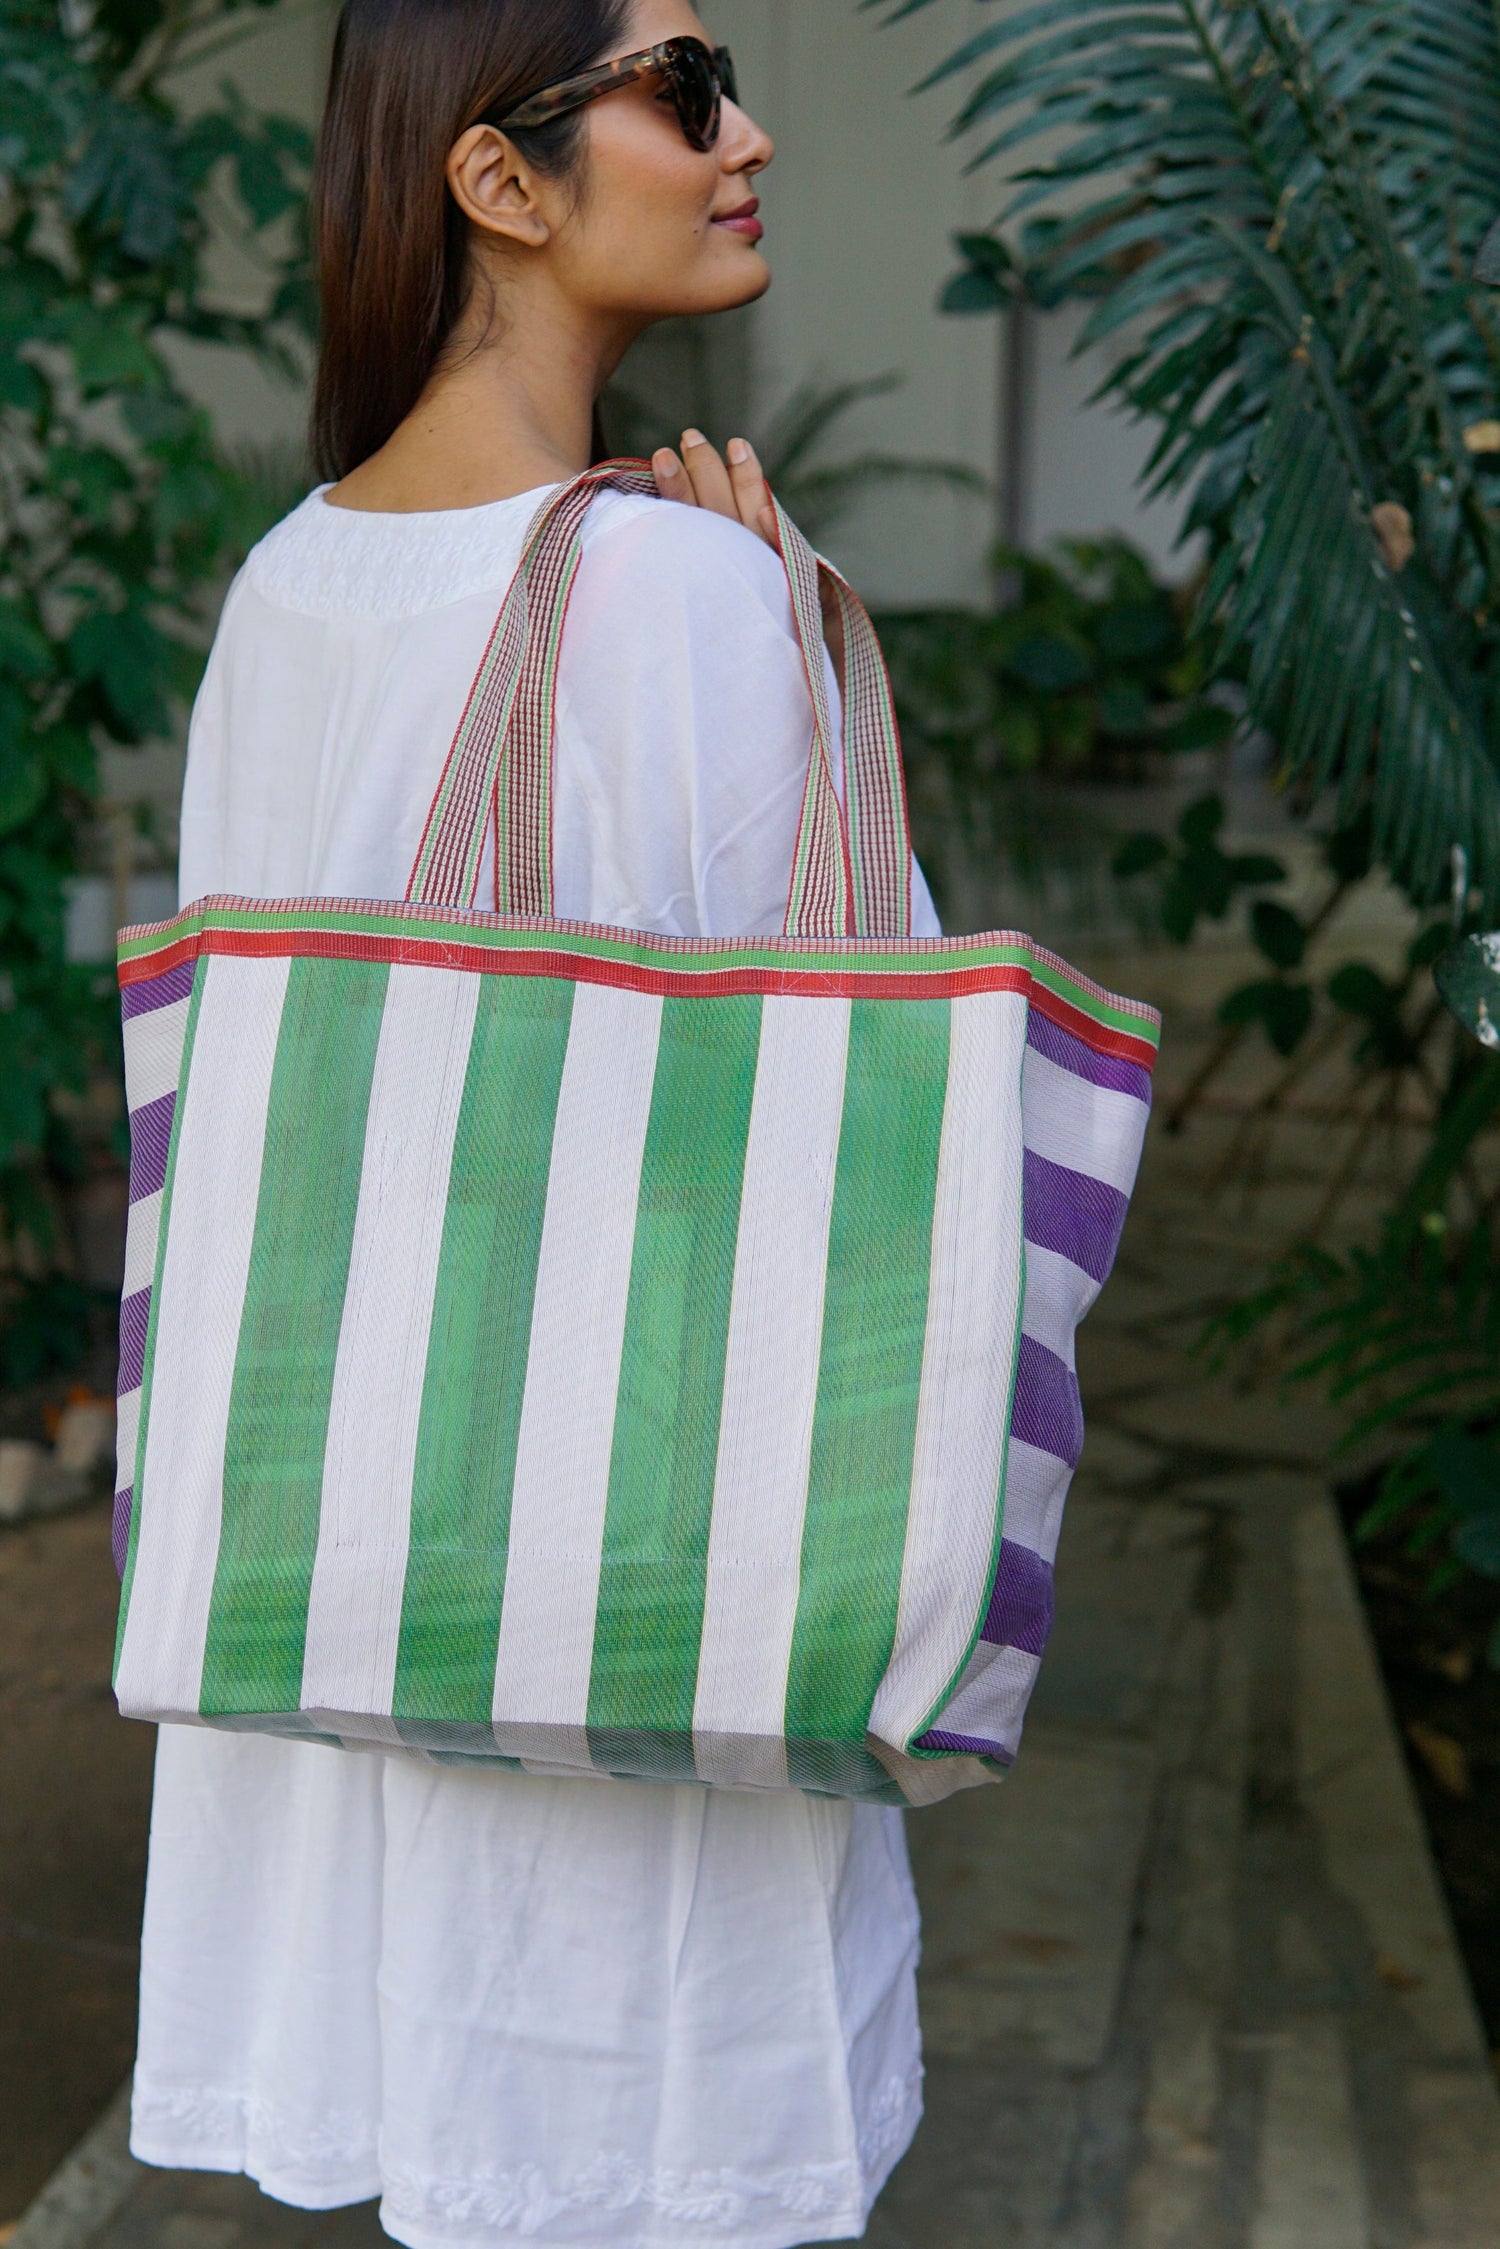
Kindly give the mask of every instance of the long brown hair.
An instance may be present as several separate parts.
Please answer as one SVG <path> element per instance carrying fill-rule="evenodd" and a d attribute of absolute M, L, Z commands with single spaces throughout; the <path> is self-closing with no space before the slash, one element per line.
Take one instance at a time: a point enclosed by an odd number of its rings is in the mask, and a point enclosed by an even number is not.
<path fill-rule="evenodd" d="M 467 225 L 446 187 L 444 168 L 449 149 L 468 125 L 516 106 L 532 92 L 593 65 L 618 41 L 629 17 L 629 0 L 344 0 L 337 28 L 315 182 L 315 212 L 322 336 L 311 421 L 311 452 L 320 478 L 339 480 L 380 448 L 415 405 L 463 308 L 467 283 Z M 529 161 L 554 176 L 576 171 L 584 144 L 581 120 L 574 115 L 513 138 Z"/>

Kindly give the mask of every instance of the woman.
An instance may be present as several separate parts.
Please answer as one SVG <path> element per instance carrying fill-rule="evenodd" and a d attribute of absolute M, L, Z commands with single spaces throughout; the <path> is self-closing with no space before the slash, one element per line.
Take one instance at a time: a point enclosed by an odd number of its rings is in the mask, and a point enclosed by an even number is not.
<path fill-rule="evenodd" d="M 263 1738 L 167 1727 L 160 1738 L 145 1931 L 133 2151 L 152 2164 L 249 2172 L 269 2194 L 310 2209 L 380 2197 L 386 2231 L 414 2249 L 506 2243 L 786 2245 L 855 2237 L 920 2116 L 915 1910 L 899 1813 L 801 1797 L 503 1774 Z M 318 187 L 325 334 L 313 429 L 324 485 L 263 541 L 232 588 L 193 723 L 183 816 L 182 894 L 399 896 L 458 714 L 539 498 L 589 464 L 594 400 L 631 340 L 654 319 L 744 305 L 768 287 L 753 186 L 772 144 L 721 86 L 729 67 L 681 0 L 347 0 L 335 52 Z M 812 716 L 780 563 L 758 536 L 767 496 L 750 449 L 731 445 L 731 467 L 694 434 L 657 459 L 661 500 L 606 496 L 590 514 L 559 684 L 556 865 L 561 915 L 689 936 L 779 931 L 807 762 Z M 919 882 L 918 933 L 937 928 Z"/>

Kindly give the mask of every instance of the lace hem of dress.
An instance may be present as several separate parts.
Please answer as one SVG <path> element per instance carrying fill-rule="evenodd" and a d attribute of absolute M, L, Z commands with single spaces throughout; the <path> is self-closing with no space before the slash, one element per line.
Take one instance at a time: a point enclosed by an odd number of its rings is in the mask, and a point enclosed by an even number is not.
<path fill-rule="evenodd" d="M 569 2181 L 551 2180 L 538 2164 L 482 2172 L 462 2182 L 434 2180 L 410 2166 L 386 2166 L 382 2218 L 436 2239 L 508 2241 L 545 2238 L 554 2222 L 592 2211 L 611 2218 L 635 2214 L 640 2227 L 618 2237 L 620 2249 L 636 2249 L 648 2240 L 687 2243 L 689 2238 L 784 2242 L 793 2219 L 798 2240 L 810 2225 L 830 2224 L 849 2234 L 862 2232 L 871 2204 L 914 2133 L 921 2114 L 921 2073 L 909 2079 L 890 2079 L 875 2103 L 859 2142 L 858 2160 L 752 2174 L 724 2168 L 694 2172 L 651 2171 L 623 2154 L 605 2153 Z M 573 2228 L 558 2239 L 576 2239 Z"/>
<path fill-rule="evenodd" d="M 550 2179 L 539 2164 L 481 2171 L 464 2180 L 437 2180 L 412 2166 L 381 2163 L 364 2114 L 351 2111 L 295 2120 L 263 2098 L 208 2089 L 135 2083 L 132 2138 L 147 2161 L 155 2148 L 176 2167 L 249 2170 L 262 2181 L 297 2182 L 334 2202 L 341 2183 L 351 2203 L 383 2190 L 382 2217 L 440 2239 L 540 2239 L 555 2220 L 590 2212 L 615 2219 L 633 2213 L 658 2240 L 686 2243 L 688 2228 L 704 2239 L 782 2242 L 793 2219 L 799 2231 L 822 2222 L 859 2232 L 873 2200 L 908 2143 L 921 2116 L 921 2076 L 889 2079 L 865 2120 L 857 2160 L 753 2174 L 730 2169 L 681 2172 L 648 2169 L 622 2153 L 605 2152 L 569 2180 Z M 645 2236 L 618 2236 L 622 2249 Z"/>
<path fill-rule="evenodd" d="M 380 2171 L 376 2142 L 365 2110 L 327 2111 L 316 2117 L 292 2116 L 263 2097 L 194 2086 L 167 2086 L 143 2081 L 138 2073 L 132 2092 L 132 2143 L 148 2161 L 154 2148 L 162 2149 L 175 2167 L 247 2170 L 305 2182 L 310 2190 L 348 2187 L 346 2201 L 365 2199 L 378 2192 Z M 194 2152 L 206 2160 L 195 2166 Z"/>

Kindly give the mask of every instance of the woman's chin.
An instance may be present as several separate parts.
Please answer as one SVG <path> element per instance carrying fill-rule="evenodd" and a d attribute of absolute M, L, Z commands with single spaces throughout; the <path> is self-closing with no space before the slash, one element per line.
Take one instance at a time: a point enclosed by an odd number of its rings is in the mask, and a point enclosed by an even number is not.
<path fill-rule="evenodd" d="M 659 293 L 632 292 L 628 284 L 610 296 L 610 304 L 621 313 L 632 315 L 639 324 L 652 325 L 666 319 L 699 317 L 728 312 L 751 304 L 766 294 L 773 281 L 772 269 L 758 248 L 738 243 L 731 254 L 700 261 L 676 288 Z"/>
<path fill-rule="evenodd" d="M 753 303 L 766 294 L 772 284 L 773 272 L 761 249 L 750 243 L 736 243 L 732 256 L 721 261 L 723 269 L 714 275 L 711 301 L 698 308 L 705 311 L 728 311 Z"/>

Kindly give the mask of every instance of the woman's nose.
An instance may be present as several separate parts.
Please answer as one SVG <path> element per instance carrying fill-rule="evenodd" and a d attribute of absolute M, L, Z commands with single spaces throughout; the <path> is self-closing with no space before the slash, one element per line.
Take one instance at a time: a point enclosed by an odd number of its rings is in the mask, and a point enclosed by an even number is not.
<path fill-rule="evenodd" d="M 764 169 L 774 160 L 775 144 L 772 138 L 747 112 L 726 98 L 723 103 L 720 142 L 720 156 L 724 171 L 732 173 L 753 173 Z"/>

